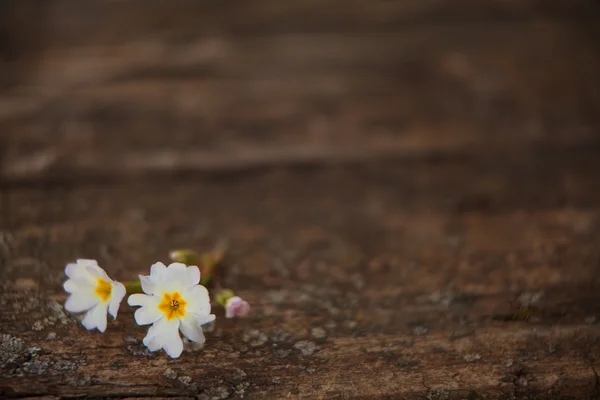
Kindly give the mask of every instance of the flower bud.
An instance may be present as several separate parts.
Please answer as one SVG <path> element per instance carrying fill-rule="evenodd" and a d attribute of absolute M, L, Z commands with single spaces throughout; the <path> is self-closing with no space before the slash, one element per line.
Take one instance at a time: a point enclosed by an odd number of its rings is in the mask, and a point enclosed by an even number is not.
<path fill-rule="evenodd" d="M 179 262 L 188 265 L 200 265 L 200 255 L 195 251 L 191 249 L 179 249 L 170 252 L 169 256 L 173 262 Z"/>
<path fill-rule="evenodd" d="M 226 313 L 226 318 L 243 317 L 249 314 L 250 310 L 250 306 L 248 302 L 244 301 L 241 297 L 235 296 L 230 298 L 227 302 L 225 307 Z"/>
<path fill-rule="evenodd" d="M 216 303 L 224 307 L 226 307 L 226 305 L 230 298 L 234 297 L 235 293 L 230 289 L 221 289 L 215 296 Z"/>

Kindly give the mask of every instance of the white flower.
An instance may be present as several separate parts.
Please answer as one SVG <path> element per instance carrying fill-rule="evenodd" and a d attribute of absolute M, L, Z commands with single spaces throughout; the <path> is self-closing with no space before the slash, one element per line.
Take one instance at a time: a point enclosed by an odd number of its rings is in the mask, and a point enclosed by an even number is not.
<path fill-rule="evenodd" d="M 107 325 L 107 311 L 116 319 L 120 304 L 126 293 L 124 285 L 111 279 L 101 267 L 99 267 L 96 260 L 77 259 L 76 263 L 68 264 L 65 268 L 65 273 L 69 279 L 65 282 L 63 286 L 66 292 L 70 294 L 65 303 L 65 310 L 75 313 L 87 311 L 82 323 L 86 329 L 91 330 L 96 328 L 101 332 L 105 332 Z"/>
<path fill-rule="evenodd" d="M 199 285 L 200 277 L 200 272 L 197 266 L 187 266 L 182 263 L 172 263 L 168 267 L 159 262 L 151 266 L 149 276 L 140 276 L 142 288 L 146 294 L 133 294 L 128 299 L 128 304 L 132 306 L 141 306 L 135 313 L 135 319 L 138 325 L 152 324 L 143 342 L 151 352 L 163 348 L 171 358 L 176 358 L 181 355 L 183 348 L 183 343 L 179 334 L 179 330 L 190 340 L 199 343 L 203 343 L 205 339 L 201 326 L 211 322 L 215 319 L 215 314 L 210 314 L 211 306 L 208 291 L 204 286 Z"/>
<path fill-rule="evenodd" d="M 242 317 L 248 315 L 250 311 L 250 307 L 249 303 L 245 301 L 241 298 L 237 296 L 235 296 L 228 299 L 225 306 L 226 314 L 226 318 L 233 318 L 237 316 Z"/>

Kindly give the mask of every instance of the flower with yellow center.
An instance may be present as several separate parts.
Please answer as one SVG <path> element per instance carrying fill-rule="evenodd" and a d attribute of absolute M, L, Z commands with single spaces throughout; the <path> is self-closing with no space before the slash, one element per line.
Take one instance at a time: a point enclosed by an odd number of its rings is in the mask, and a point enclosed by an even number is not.
<path fill-rule="evenodd" d="M 132 306 L 140 306 L 134 316 L 137 324 L 142 325 L 152 324 L 143 342 L 151 352 L 163 348 L 171 358 L 178 358 L 183 350 L 183 343 L 178 331 L 192 341 L 202 343 L 206 340 L 202 330 L 202 325 L 212 322 L 215 318 L 214 314 L 210 314 L 211 306 L 208 291 L 204 286 L 199 285 L 200 279 L 200 272 L 197 266 L 187 266 L 182 263 L 172 263 L 167 267 L 161 262 L 151 265 L 150 276 L 139 276 L 144 294 L 134 294 L 128 297 L 128 304 Z"/>
<path fill-rule="evenodd" d="M 126 293 L 124 285 L 111 279 L 95 260 L 78 259 L 75 263 L 68 264 L 65 268 L 65 273 L 69 279 L 65 282 L 63 286 L 66 292 L 70 294 L 65 303 L 65 310 L 75 313 L 87 311 L 82 323 L 87 330 L 97 329 L 101 332 L 105 332 L 107 325 L 107 311 L 116 319 L 120 304 Z"/>
<path fill-rule="evenodd" d="M 170 294 L 168 293 L 163 294 L 163 298 L 158 307 L 165 315 L 168 320 L 185 316 L 185 308 L 187 303 L 181 296 L 179 292 L 175 292 Z"/>

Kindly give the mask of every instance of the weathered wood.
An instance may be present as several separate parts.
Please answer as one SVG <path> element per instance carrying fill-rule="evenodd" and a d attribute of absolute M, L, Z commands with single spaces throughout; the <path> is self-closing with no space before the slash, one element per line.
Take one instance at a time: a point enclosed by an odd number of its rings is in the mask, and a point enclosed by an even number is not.
<path fill-rule="evenodd" d="M 164 168 L 211 169 L 236 163 L 245 165 L 278 164 L 284 159 L 319 162 L 345 154 L 345 159 L 437 151 L 447 153 L 469 147 L 476 153 L 500 147 L 526 147 L 536 143 L 577 143 L 596 134 L 600 60 L 593 9 L 587 2 L 540 6 L 521 1 L 479 2 L 396 1 L 368 7 L 357 1 L 351 6 L 340 0 L 281 6 L 272 0 L 236 7 L 185 1 L 155 2 L 141 13 L 139 1 L 89 2 L 83 7 L 72 1 L 55 1 L 36 12 L 45 17 L 34 32 L 11 35 L 14 51 L 5 74 L 18 76 L 0 96 L 0 135 L 9 137 L 0 174 L 11 181 L 63 177 L 65 170 L 116 175 L 125 170 L 135 173 Z M 34 11 L 16 1 L 11 33 Z"/>
<path fill-rule="evenodd" d="M 42 350 L 34 359 L 22 359 L 4 371 L 3 386 L 9 395 L 73 395 L 91 393 L 112 396 L 230 395 L 258 398 L 298 397 L 353 398 L 445 395 L 460 399 L 471 391 L 483 395 L 537 393 L 543 398 L 560 394 L 597 395 L 595 363 L 600 354 L 597 293 L 600 252 L 598 208 L 600 193 L 592 184 L 600 160 L 582 151 L 562 154 L 571 161 L 556 164 L 556 156 L 535 159 L 537 169 L 463 161 L 431 163 L 362 165 L 354 168 L 294 170 L 246 175 L 237 174 L 211 181 L 203 179 L 125 185 L 57 186 L 48 190 L 12 189 L 4 199 L 4 215 L 8 215 L 10 252 L 3 257 L 2 331 Z M 104 335 L 89 333 L 60 311 L 63 262 L 80 256 L 97 257 L 116 279 L 128 279 L 178 246 L 208 247 L 220 237 L 232 241 L 224 284 L 237 288 L 253 305 L 256 313 L 250 319 L 231 322 L 220 318 L 204 349 L 186 351 L 180 360 L 169 360 L 161 353 L 150 356 L 139 343 L 144 331 L 133 323 L 132 310 L 127 307 Z"/>
<path fill-rule="evenodd" d="M 600 316 L 600 179 L 598 9 L 593 1 L 404 1 L 368 2 L 333 0 L 288 3 L 272 0 L 249 2 L 145 1 L 19 1 L 0 2 L 3 46 L 0 109 L 0 397 L 226 398 L 425 399 L 599 398 Z M 203 347 L 187 345 L 181 358 L 171 361 L 163 352 L 149 353 L 140 342 L 146 331 L 133 323 L 133 309 L 125 305 L 105 334 L 87 332 L 63 308 L 64 264 L 78 257 L 96 258 L 119 281 L 133 278 L 177 247 L 208 249 L 223 238 L 232 245 L 224 264 L 223 284 L 235 289 L 254 306 L 251 318 L 230 321 L 216 308 L 217 322 Z"/>

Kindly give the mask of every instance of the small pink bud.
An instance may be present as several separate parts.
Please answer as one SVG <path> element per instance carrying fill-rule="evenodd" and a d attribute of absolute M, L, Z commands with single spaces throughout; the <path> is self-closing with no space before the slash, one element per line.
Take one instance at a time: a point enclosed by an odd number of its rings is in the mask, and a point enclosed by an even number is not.
<path fill-rule="evenodd" d="M 228 299 L 225 307 L 226 311 L 226 318 L 242 317 L 248 315 L 250 311 L 250 307 L 249 303 L 245 301 L 241 298 L 237 296 L 235 296 Z"/>

